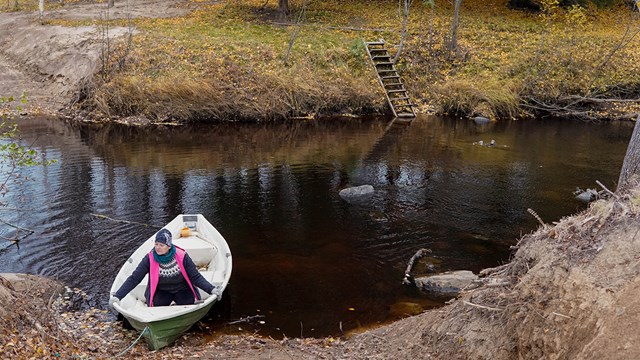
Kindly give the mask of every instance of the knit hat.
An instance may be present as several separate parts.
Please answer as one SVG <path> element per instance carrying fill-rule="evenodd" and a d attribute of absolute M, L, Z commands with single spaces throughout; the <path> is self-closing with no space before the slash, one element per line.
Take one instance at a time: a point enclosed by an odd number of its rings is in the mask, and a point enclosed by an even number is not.
<path fill-rule="evenodd" d="M 156 242 L 162 243 L 170 247 L 172 246 L 172 235 L 170 231 L 165 228 L 163 228 L 156 234 L 155 241 Z"/>

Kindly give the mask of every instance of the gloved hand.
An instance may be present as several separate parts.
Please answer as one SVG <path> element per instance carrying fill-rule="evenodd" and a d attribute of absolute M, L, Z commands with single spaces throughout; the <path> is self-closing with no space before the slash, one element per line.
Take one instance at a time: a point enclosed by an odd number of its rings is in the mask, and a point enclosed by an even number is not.
<path fill-rule="evenodd" d="M 119 299 L 113 295 L 112 294 L 109 300 L 109 307 L 114 308 L 114 304 L 117 303 L 119 304 L 120 300 L 121 299 Z"/>
<path fill-rule="evenodd" d="M 221 298 L 222 294 L 222 288 L 219 286 L 214 286 L 211 292 L 211 295 L 216 295 L 217 299 Z"/>

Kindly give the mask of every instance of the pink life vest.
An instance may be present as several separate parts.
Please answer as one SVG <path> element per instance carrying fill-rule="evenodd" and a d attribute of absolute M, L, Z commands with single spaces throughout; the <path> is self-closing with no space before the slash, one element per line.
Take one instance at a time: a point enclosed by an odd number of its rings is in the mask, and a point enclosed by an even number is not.
<path fill-rule="evenodd" d="M 149 256 L 150 266 L 149 276 L 150 290 L 149 304 L 146 304 L 150 307 L 154 306 L 153 305 L 153 300 L 157 287 L 159 280 L 159 263 L 155 259 L 153 255 L 153 250 L 151 250 L 148 255 Z M 199 300 L 200 298 L 194 288 L 184 267 L 183 263 L 186 252 L 181 248 L 176 246 L 176 253 L 175 255 L 179 269 L 194 295 L 195 299 Z"/>

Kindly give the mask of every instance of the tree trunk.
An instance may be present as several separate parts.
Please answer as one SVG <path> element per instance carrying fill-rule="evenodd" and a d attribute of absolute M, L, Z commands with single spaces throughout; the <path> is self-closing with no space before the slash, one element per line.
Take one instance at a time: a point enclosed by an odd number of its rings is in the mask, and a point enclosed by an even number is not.
<path fill-rule="evenodd" d="M 459 23 L 459 13 L 461 4 L 463 0 L 455 0 L 454 7 L 454 17 L 452 27 L 451 42 L 450 40 L 449 49 L 451 51 L 453 51 L 457 49 L 457 35 Z"/>
<path fill-rule="evenodd" d="M 108 8 L 112 8 L 115 4 L 115 0 L 108 0 Z"/>
<path fill-rule="evenodd" d="M 44 0 L 39 0 L 39 19 L 41 23 L 43 22 L 44 12 Z"/>
<path fill-rule="evenodd" d="M 286 20 L 290 13 L 289 7 L 289 3 L 288 0 L 279 0 L 278 5 L 278 12 L 279 10 L 281 20 Z"/>
<path fill-rule="evenodd" d="M 618 190 L 622 189 L 630 178 L 634 175 L 640 174 L 640 114 L 636 120 L 636 121 L 632 135 L 628 145 L 627 151 L 623 163 L 618 182 L 617 189 Z"/>
<path fill-rule="evenodd" d="M 404 0 L 403 23 L 402 31 L 401 35 L 401 39 L 398 50 L 394 58 L 393 63 L 395 64 L 397 63 L 404 46 L 405 37 L 406 37 L 407 28 L 409 13 L 409 11 L 412 0 Z"/>
<path fill-rule="evenodd" d="M 296 24 L 293 29 L 291 34 L 289 43 L 286 54 L 284 60 L 284 64 L 288 66 L 288 62 L 291 50 L 295 40 L 302 26 L 302 22 L 305 15 L 306 7 L 309 0 L 303 0 L 302 7 L 299 14 L 297 19 Z"/>

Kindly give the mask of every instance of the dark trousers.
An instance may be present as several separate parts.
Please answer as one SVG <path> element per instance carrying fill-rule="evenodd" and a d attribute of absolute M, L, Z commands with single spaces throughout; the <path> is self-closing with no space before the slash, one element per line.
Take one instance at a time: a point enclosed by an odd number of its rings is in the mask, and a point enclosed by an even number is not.
<path fill-rule="evenodd" d="M 187 305 L 194 304 L 195 300 L 193 292 L 189 289 L 184 290 L 176 293 L 166 292 L 167 291 L 156 290 L 153 301 L 153 306 L 166 306 L 170 305 L 172 301 L 175 301 L 176 305 Z"/>

